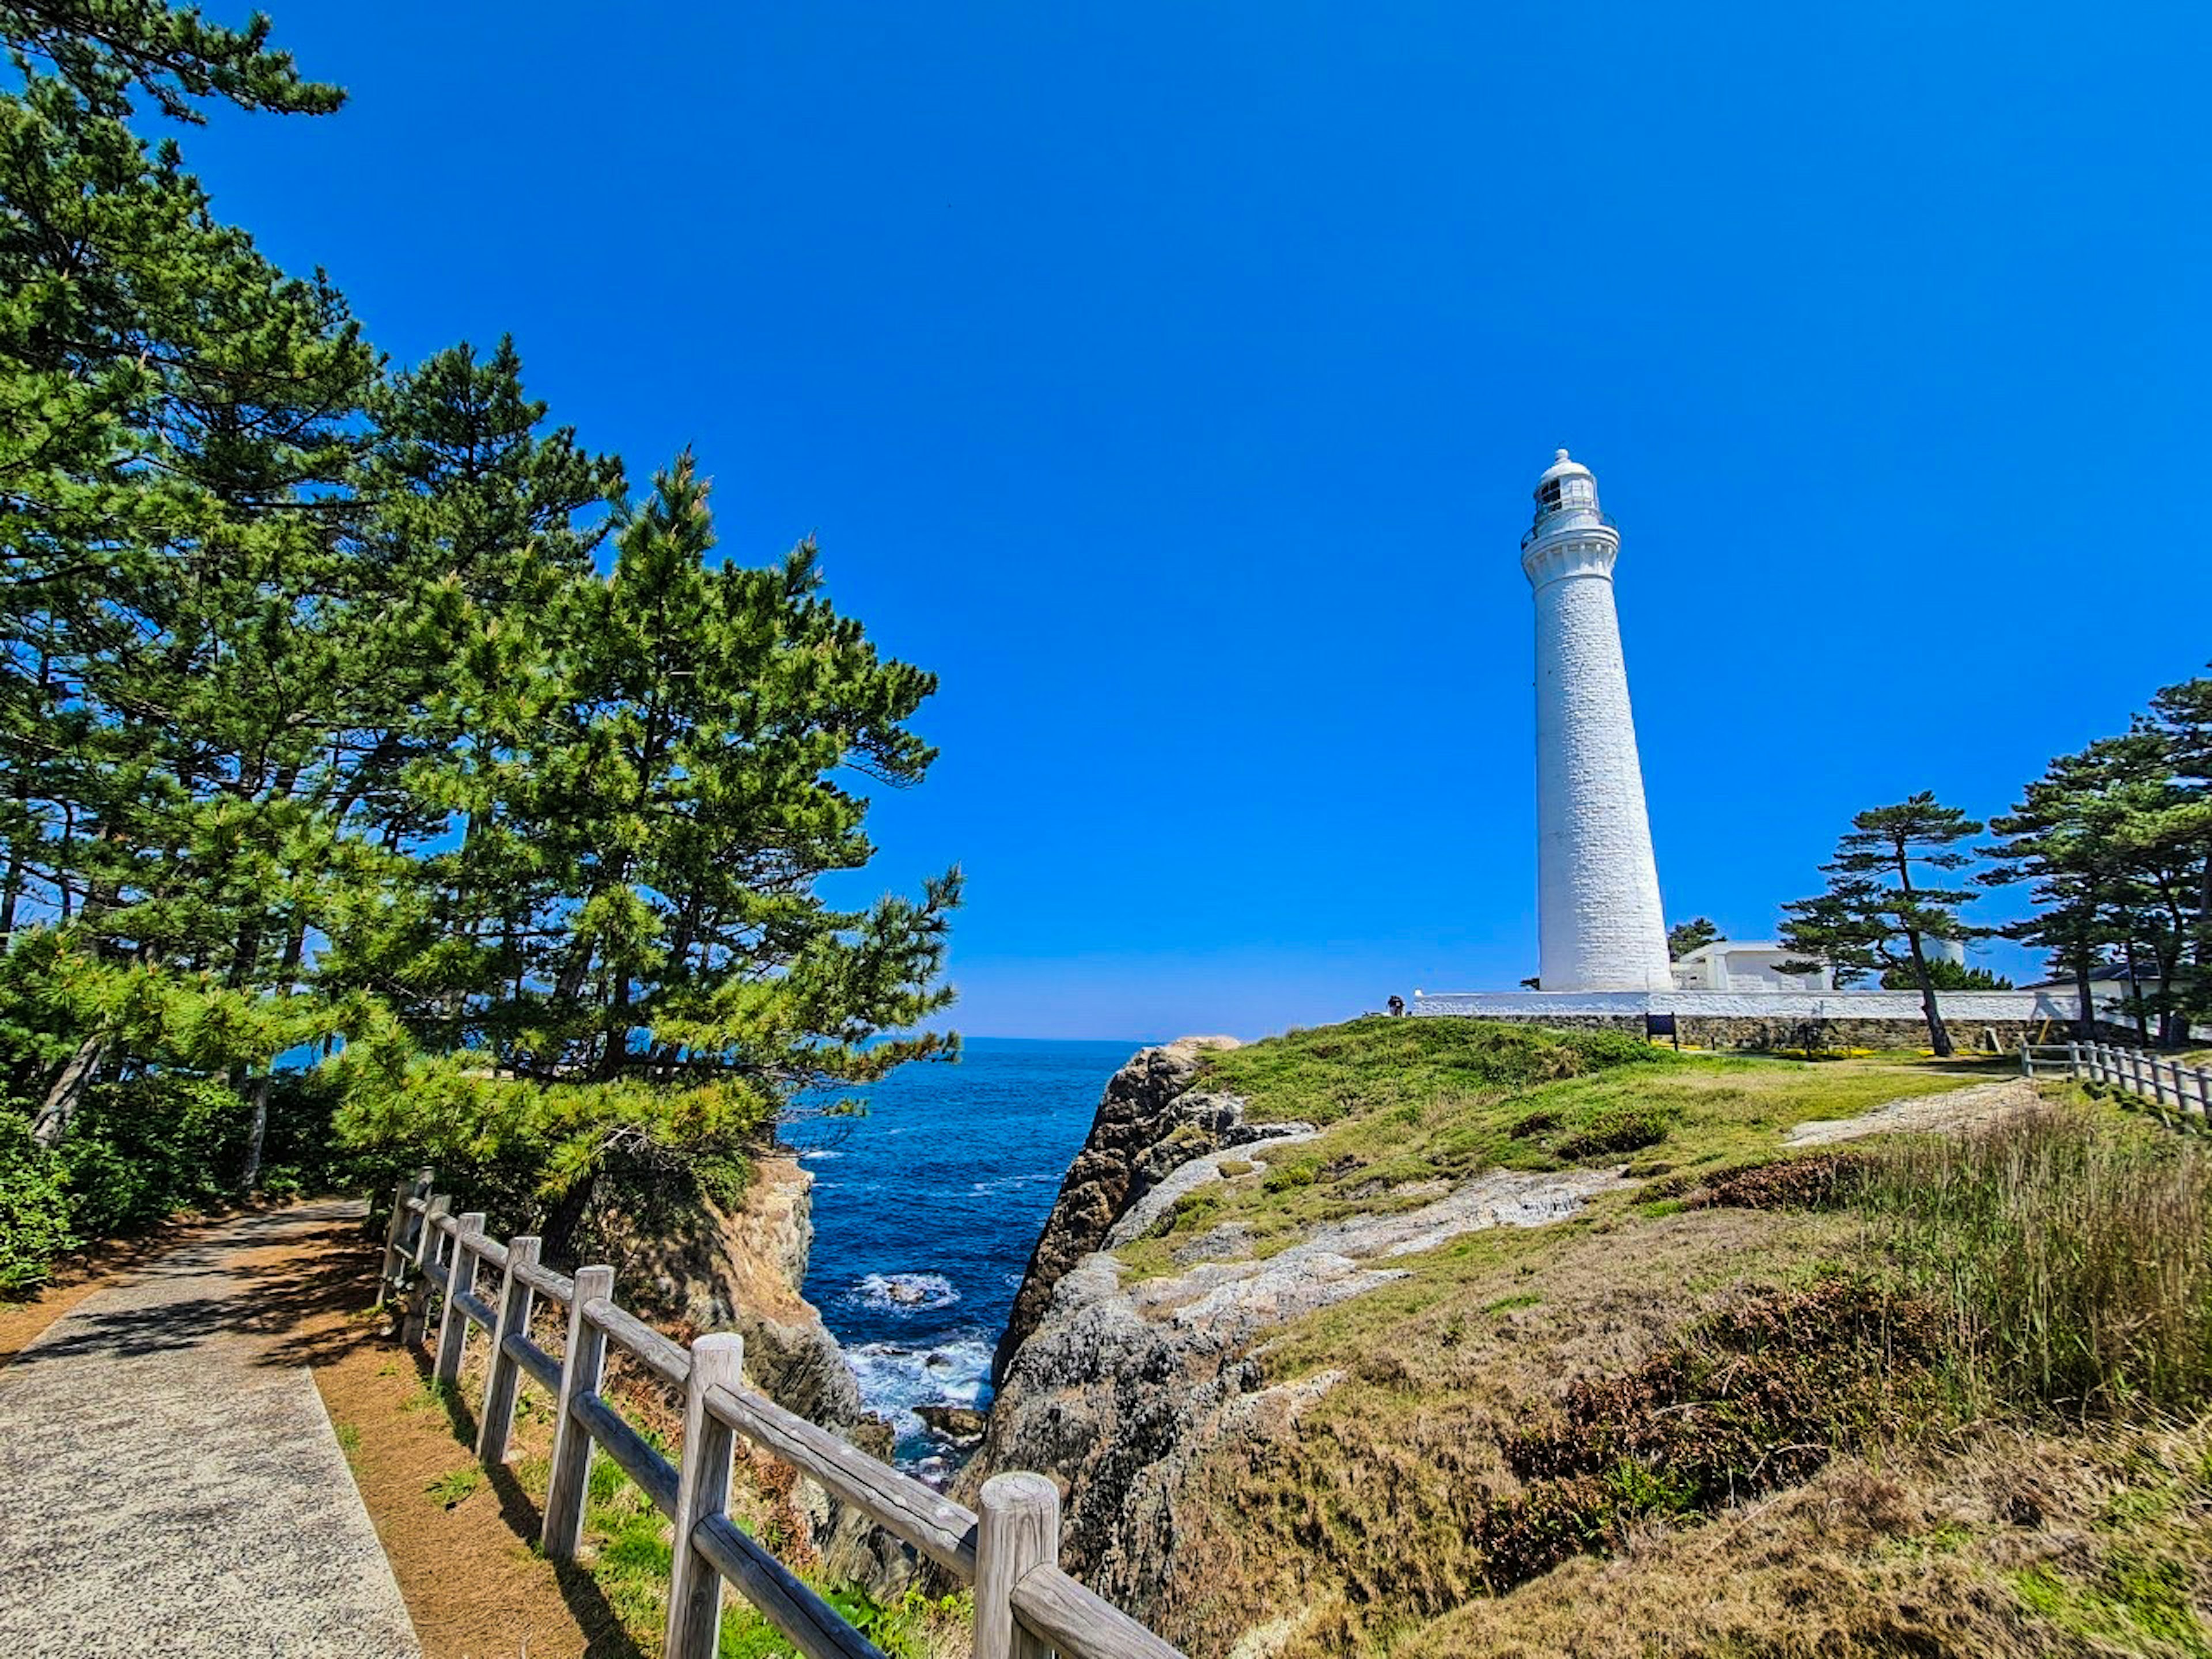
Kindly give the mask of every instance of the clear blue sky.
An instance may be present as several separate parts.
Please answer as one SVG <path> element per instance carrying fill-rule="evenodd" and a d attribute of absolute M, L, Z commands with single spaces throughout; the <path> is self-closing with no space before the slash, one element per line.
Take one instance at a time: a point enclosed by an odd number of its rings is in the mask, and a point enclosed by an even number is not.
<path fill-rule="evenodd" d="M 326 266 L 395 357 L 513 331 L 538 396 L 642 476 L 687 442 L 714 476 L 725 550 L 751 561 L 817 532 L 835 596 L 892 649 L 945 677 L 921 725 L 945 755 L 926 787 L 878 807 L 881 885 L 960 860 L 971 878 L 954 958 L 969 1033 L 1081 1036 L 1266 1030 L 1353 1013 L 1395 990 L 1509 988 L 1534 968 L 1529 598 L 1516 559 L 1534 477 L 1561 443 L 1592 465 L 1625 536 L 1619 592 L 1667 908 L 1764 937 L 1855 811 L 1926 787 L 1980 813 L 2212 656 L 2203 495 L 2208 432 L 2207 15 L 2200 7 L 1121 4 L 341 5 L 265 0 L 306 69 L 348 85 L 352 105 L 320 123 L 225 117 L 184 142 L 222 210 L 288 264 Z"/>

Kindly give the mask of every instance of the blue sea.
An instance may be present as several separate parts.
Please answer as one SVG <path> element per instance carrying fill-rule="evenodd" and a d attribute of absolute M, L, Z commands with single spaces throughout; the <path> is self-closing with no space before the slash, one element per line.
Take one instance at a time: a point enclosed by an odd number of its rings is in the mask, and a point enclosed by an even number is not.
<path fill-rule="evenodd" d="M 800 1120 L 785 1131 L 812 1175 L 814 1237 L 805 1291 L 847 1352 L 868 1404 L 897 1425 L 902 1462 L 933 1464 L 945 1451 L 913 1412 L 919 1404 L 979 1406 L 988 1401 L 988 1364 L 1030 1254 L 1068 1167 L 1088 1133 L 1105 1083 L 1143 1042 L 969 1039 L 957 1064 L 910 1064 L 865 1091 L 866 1115 Z"/>

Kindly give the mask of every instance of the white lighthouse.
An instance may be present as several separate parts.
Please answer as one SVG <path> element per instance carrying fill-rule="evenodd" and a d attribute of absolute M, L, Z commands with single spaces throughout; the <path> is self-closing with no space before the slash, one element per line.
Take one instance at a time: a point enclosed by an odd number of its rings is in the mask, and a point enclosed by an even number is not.
<path fill-rule="evenodd" d="M 1672 984 L 1666 936 L 1614 600 L 1613 575 L 1620 535 L 1600 511 L 1594 476 L 1562 449 L 1537 482 L 1535 522 L 1522 540 L 1522 566 L 1533 587 L 1536 616 L 1536 741 L 1540 988 L 1546 992 L 1665 990 Z"/>

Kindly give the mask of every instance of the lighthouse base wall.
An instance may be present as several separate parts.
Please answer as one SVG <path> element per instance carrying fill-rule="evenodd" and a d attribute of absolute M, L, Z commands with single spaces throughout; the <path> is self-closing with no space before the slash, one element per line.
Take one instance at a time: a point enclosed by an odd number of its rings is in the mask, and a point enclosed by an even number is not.
<path fill-rule="evenodd" d="M 1648 1014 L 1672 1014 L 1680 1042 L 1698 1048 L 1755 1050 L 1920 1048 L 1928 1042 L 1918 994 L 1880 991 L 1807 993 L 1699 993 L 1675 992 L 1474 994 L 1415 996 L 1407 1011 L 1414 1016 L 1473 1018 L 1570 1030 L 1615 1030 L 1642 1034 Z M 1955 1045 L 1962 1049 L 2014 1049 L 2022 1043 L 2064 1039 L 2076 1017 L 2074 997 L 2039 992 L 1957 993 L 1939 997 L 1939 1008 Z"/>

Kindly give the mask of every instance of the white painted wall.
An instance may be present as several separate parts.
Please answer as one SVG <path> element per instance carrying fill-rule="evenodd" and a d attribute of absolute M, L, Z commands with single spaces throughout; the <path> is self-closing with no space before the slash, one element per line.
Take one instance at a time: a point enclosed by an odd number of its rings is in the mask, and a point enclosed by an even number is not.
<path fill-rule="evenodd" d="M 1830 969 L 1824 965 L 1815 973 L 1796 975 L 1782 972 L 1783 963 L 1806 959 L 1804 955 L 1772 942 L 1721 941 L 1693 951 L 1671 966 L 1674 986 L 1684 989 L 1730 992 L 1769 991 L 1804 993 L 1832 990 Z"/>
<path fill-rule="evenodd" d="M 1534 590 L 1540 974 L 1547 991 L 1664 989 L 1673 982 L 1612 582 L 1620 537 L 1599 514 L 1594 478 L 1563 452 L 1540 483 L 1538 519 L 1523 544 L 1522 568 Z M 1564 488 L 1558 506 L 1545 505 L 1544 486 L 1556 480 Z"/>
<path fill-rule="evenodd" d="M 1849 1018 L 1919 1020 L 1923 1015 L 1917 992 L 1864 991 L 1725 993 L 1714 991 L 1672 990 L 1664 992 L 1433 994 L 1413 997 L 1408 1010 L 1413 1015 L 1532 1018 L 1578 1015 L 1637 1016 L 1647 1012 L 1726 1018 Z M 2044 991 L 1939 993 L 1939 1007 L 1947 1023 L 2046 1019 L 2065 1023 L 2075 1018 L 2075 998 L 2069 993 Z"/>

